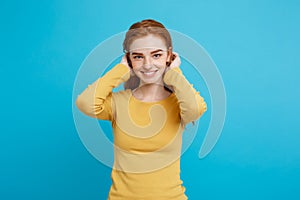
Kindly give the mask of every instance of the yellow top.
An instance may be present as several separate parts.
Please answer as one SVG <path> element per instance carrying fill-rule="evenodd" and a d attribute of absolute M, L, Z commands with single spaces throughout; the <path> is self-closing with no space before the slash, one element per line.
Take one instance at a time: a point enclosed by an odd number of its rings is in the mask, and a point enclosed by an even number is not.
<path fill-rule="evenodd" d="M 130 71 L 128 67 L 122 64 L 118 64 L 87 88 L 78 97 L 76 101 L 77 107 L 84 113 L 89 116 L 104 120 L 110 120 L 112 123 L 114 138 L 114 164 L 111 175 L 112 183 L 108 197 L 109 200 L 186 200 L 185 189 L 180 178 L 180 157 L 182 141 L 182 134 L 187 123 L 197 120 L 207 109 L 204 100 L 183 75 L 179 67 L 172 68 L 165 73 L 164 78 L 164 82 L 168 85 L 173 87 L 174 92 L 166 98 L 162 100 L 154 102 L 144 102 L 134 97 L 130 89 L 123 90 L 118 92 L 112 92 L 113 89 L 130 78 Z"/>

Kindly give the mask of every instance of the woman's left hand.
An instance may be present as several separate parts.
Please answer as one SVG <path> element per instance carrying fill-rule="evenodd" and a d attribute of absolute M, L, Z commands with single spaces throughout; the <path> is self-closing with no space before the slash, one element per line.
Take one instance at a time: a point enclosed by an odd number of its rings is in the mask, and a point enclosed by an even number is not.
<path fill-rule="evenodd" d="M 167 71 L 173 68 L 178 67 L 181 65 L 181 61 L 178 53 L 174 52 L 173 53 L 173 60 L 171 62 L 170 66 L 166 68 L 166 72 Z"/>

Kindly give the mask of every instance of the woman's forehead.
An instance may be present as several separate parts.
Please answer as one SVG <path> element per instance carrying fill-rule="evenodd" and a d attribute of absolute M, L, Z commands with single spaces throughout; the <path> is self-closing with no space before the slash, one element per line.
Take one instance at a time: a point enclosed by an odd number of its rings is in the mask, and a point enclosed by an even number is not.
<path fill-rule="evenodd" d="M 166 50 L 167 48 L 165 42 L 160 37 L 153 35 L 147 35 L 147 36 L 135 39 L 131 44 L 129 48 L 129 50 L 130 52 L 140 50 L 145 51 L 159 49 Z"/>

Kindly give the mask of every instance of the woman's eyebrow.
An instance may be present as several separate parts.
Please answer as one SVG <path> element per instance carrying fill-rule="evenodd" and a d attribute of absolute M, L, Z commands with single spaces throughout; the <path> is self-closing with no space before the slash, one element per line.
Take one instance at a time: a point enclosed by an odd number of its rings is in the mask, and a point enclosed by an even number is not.
<path fill-rule="evenodd" d="M 155 50 L 149 53 L 152 54 L 156 53 L 164 50 L 162 50 L 162 49 L 159 49 Z M 143 55 L 143 53 L 136 52 L 132 52 L 131 55 Z"/>
<path fill-rule="evenodd" d="M 151 54 L 158 53 L 156 52 L 164 51 L 162 49 L 158 49 L 156 50 L 151 52 Z"/>
<path fill-rule="evenodd" d="M 143 55 L 143 53 L 133 52 L 132 51 L 131 55 Z"/>

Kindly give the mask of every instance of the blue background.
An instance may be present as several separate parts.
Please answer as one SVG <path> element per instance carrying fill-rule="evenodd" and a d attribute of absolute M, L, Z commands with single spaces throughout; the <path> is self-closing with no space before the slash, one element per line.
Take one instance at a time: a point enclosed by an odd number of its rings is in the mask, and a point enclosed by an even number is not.
<path fill-rule="evenodd" d="M 0 16 L 1 24 L 1 126 L 0 145 L 1 149 L 0 182 L 0 199 L 106 199 L 111 182 L 110 177 L 111 169 L 103 165 L 90 155 L 81 142 L 75 128 L 72 113 L 72 90 L 77 71 L 84 59 L 94 47 L 112 35 L 126 30 L 132 23 L 147 18 L 153 18 L 164 23 L 166 27 L 183 33 L 194 39 L 204 47 L 216 63 L 223 78 L 227 95 L 227 113 L 225 125 L 221 136 L 215 148 L 206 158 L 198 160 L 198 152 L 204 135 L 199 135 L 182 158 L 182 167 L 181 176 L 187 189 L 187 194 L 191 200 L 205 199 L 300 199 L 300 153 L 299 102 L 300 98 L 299 85 L 300 63 L 299 58 L 300 12 L 300 2 L 295 0 L 283 1 L 260 0 L 244 1 L 195 1 L 84 1 L 59 0 L 54 1 L 2 1 Z M 208 122 L 208 115 L 202 119 Z"/>

